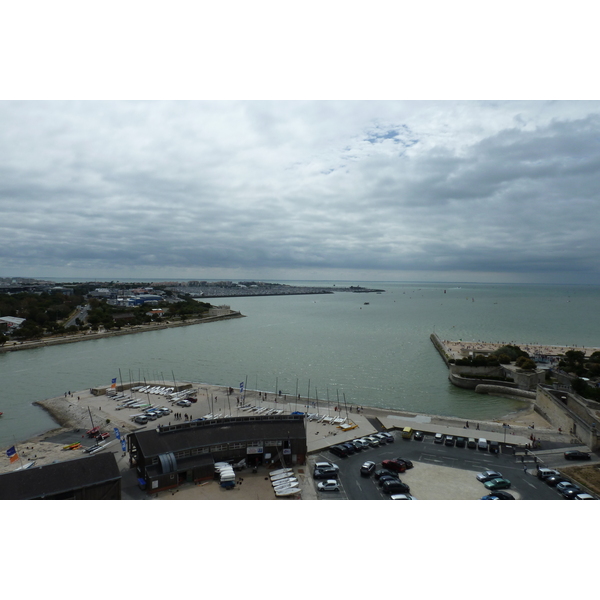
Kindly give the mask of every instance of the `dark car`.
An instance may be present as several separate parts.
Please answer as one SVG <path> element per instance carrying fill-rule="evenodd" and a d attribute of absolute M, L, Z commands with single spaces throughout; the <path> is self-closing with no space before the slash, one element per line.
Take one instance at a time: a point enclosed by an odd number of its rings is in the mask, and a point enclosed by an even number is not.
<path fill-rule="evenodd" d="M 385 475 L 381 477 L 380 478 L 378 484 L 382 488 L 384 484 L 389 481 L 399 482 L 401 480 L 395 475 Z"/>
<path fill-rule="evenodd" d="M 414 440 L 421 441 L 423 440 L 424 436 L 423 432 L 419 431 L 415 431 L 413 437 Z"/>
<path fill-rule="evenodd" d="M 548 477 L 543 480 L 546 484 L 552 487 L 554 487 L 560 482 L 564 480 L 564 477 L 560 475 L 555 475 Z"/>
<path fill-rule="evenodd" d="M 382 467 L 395 473 L 401 472 L 399 473 L 405 472 L 407 467 L 405 463 L 397 460 L 383 460 L 382 463 Z"/>
<path fill-rule="evenodd" d="M 379 469 L 374 472 L 374 477 L 377 479 L 385 475 L 390 475 L 394 476 L 394 473 L 387 469 Z"/>
<path fill-rule="evenodd" d="M 456 446 L 459 447 L 465 447 L 466 445 L 466 438 L 462 437 L 457 437 L 456 440 Z"/>
<path fill-rule="evenodd" d="M 498 491 L 495 491 L 491 494 L 490 495 L 500 500 L 515 500 L 514 495 L 513 497 L 510 493 L 500 490 L 496 490 Z"/>
<path fill-rule="evenodd" d="M 561 492 L 563 497 L 566 499 L 575 499 L 578 495 L 582 493 L 582 491 L 580 488 L 573 486 L 574 487 L 569 487 L 565 489 Z"/>
<path fill-rule="evenodd" d="M 363 450 L 363 447 L 361 443 L 356 441 L 352 441 L 347 443 L 351 445 L 354 447 L 355 452 L 358 452 Z"/>
<path fill-rule="evenodd" d="M 385 440 L 386 443 L 393 443 L 394 441 L 394 436 L 391 434 L 387 432 L 382 432 L 378 434 L 379 436 L 380 437 Z"/>
<path fill-rule="evenodd" d="M 590 454 L 586 452 L 578 451 L 568 451 L 564 452 L 564 458 L 568 460 L 590 460 L 591 458 Z"/>
<path fill-rule="evenodd" d="M 453 436 L 447 435 L 446 434 L 444 444 L 447 446 L 454 446 L 455 444 L 455 440 Z"/>
<path fill-rule="evenodd" d="M 336 445 L 329 448 L 329 451 L 336 456 L 341 457 L 346 457 L 348 456 L 348 452 L 342 446 Z"/>
<path fill-rule="evenodd" d="M 413 464 L 410 460 L 399 457 L 398 457 L 394 460 L 405 463 L 406 469 L 410 469 L 413 468 Z"/>
<path fill-rule="evenodd" d="M 346 449 L 346 450 L 348 454 L 353 454 L 357 452 L 356 448 L 353 444 L 349 443 L 344 443 L 340 445 L 342 446 L 342 448 Z"/>
<path fill-rule="evenodd" d="M 405 493 L 410 493 L 410 489 L 408 485 L 402 482 L 398 481 L 388 481 L 383 484 L 382 488 L 383 492 L 388 494 Z"/>
<path fill-rule="evenodd" d="M 368 477 L 375 471 L 376 463 L 372 461 L 367 461 L 361 466 L 360 470 L 360 474 L 363 476 Z"/>
<path fill-rule="evenodd" d="M 490 441 L 489 444 L 489 452 L 492 453 L 496 454 L 499 453 L 499 442 L 495 441 Z"/>
<path fill-rule="evenodd" d="M 338 471 L 331 469 L 315 469 L 313 476 L 314 479 L 323 479 L 321 480 L 338 479 Z"/>

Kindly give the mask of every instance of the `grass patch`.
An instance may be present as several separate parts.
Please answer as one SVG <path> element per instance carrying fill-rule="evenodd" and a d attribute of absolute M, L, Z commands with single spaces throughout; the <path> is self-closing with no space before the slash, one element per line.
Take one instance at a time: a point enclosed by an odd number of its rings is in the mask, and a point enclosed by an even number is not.
<path fill-rule="evenodd" d="M 574 466 L 561 469 L 563 473 L 576 482 L 580 483 L 595 493 L 600 495 L 600 465 L 587 465 L 585 466 Z"/>

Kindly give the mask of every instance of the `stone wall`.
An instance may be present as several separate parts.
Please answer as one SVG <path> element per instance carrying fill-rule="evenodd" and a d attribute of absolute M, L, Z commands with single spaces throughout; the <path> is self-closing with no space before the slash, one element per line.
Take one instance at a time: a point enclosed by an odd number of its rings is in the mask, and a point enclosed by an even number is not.
<path fill-rule="evenodd" d="M 560 399 L 551 393 L 549 388 L 545 388 L 540 385 L 537 389 L 536 400 L 536 410 L 556 428 L 561 428 L 565 435 L 571 434 L 594 451 L 600 448 L 600 441 L 598 435 L 598 430 L 595 426 L 596 418 L 587 408 L 584 404 L 575 394 L 560 392 Z"/>

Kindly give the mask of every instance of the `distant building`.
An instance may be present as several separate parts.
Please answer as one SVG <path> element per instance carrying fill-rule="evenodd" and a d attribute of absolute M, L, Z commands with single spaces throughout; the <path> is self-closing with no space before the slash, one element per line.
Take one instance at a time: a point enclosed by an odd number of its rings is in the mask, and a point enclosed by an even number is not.
<path fill-rule="evenodd" d="M 4 317 L 0 317 L 0 329 L 13 330 L 21 326 L 26 319 L 16 317 L 6 316 Z"/>
<path fill-rule="evenodd" d="M 214 306 L 210 308 L 208 312 L 208 316 L 215 317 L 226 316 L 232 313 L 232 311 L 229 305 L 222 305 L 218 306 Z"/>

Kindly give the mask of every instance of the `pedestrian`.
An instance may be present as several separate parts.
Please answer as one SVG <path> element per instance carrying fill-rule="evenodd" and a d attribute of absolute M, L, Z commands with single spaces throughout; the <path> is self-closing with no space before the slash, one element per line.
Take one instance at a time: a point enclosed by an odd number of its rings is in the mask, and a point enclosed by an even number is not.
<path fill-rule="evenodd" d="M 476 430 L 479 430 L 480 429 L 479 424 L 479 422 L 476 427 Z"/>
<path fill-rule="evenodd" d="M 466 428 L 469 428 L 469 423 L 467 420 L 466 424 Z"/>

